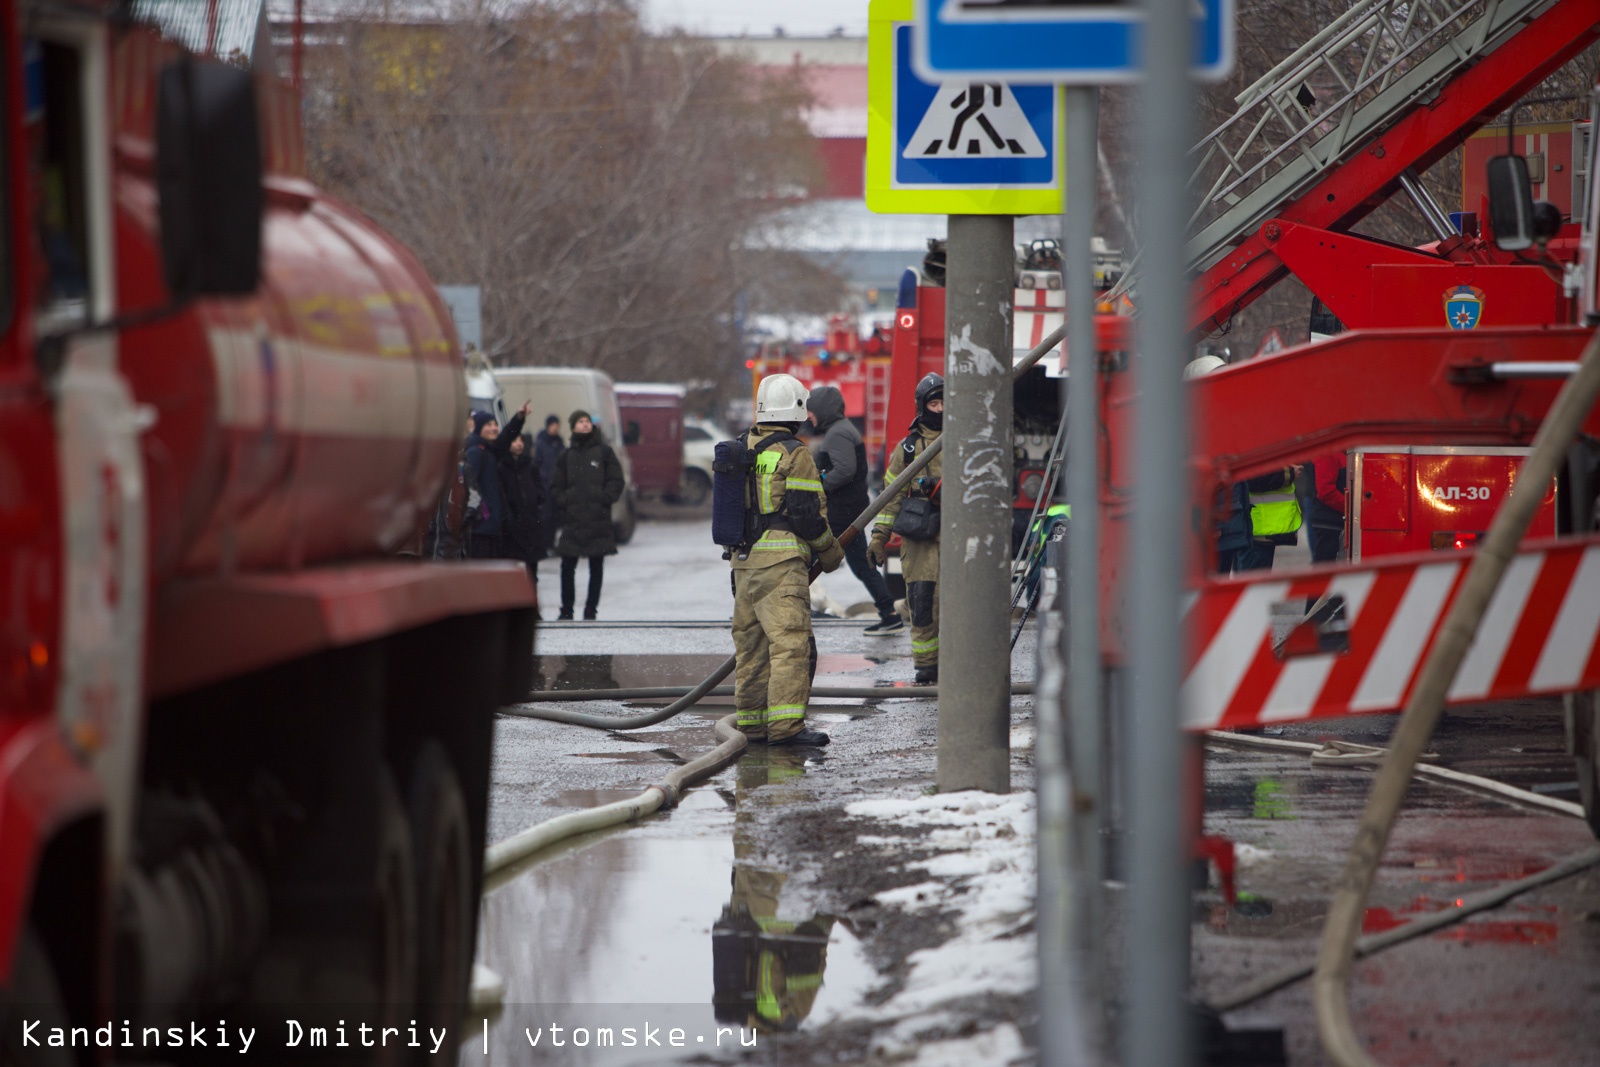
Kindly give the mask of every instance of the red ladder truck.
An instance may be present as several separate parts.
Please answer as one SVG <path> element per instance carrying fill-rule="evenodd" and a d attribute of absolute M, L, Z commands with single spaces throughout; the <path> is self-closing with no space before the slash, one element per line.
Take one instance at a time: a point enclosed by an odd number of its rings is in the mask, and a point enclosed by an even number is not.
<path fill-rule="evenodd" d="M 106 1051 L 16 1049 L 18 1010 L 42 1021 L 36 1038 L 62 1028 L 180 1023 L 345 1019 L 373 1025 L 455 1026 L 467 993 L 482 867 L 493 710 L 527 691 L 533 595 L 521 565 L 425 564 L 395 556 L 424 526 L 456 464 L 466 410 L 460 351 L 444 305 L 415 258 L 375 226 L 307 181 L 297 96 L 271 78 L 185 54 L 112 3 L 0 0 L 0 165 L 5 175 L 0 260 L 0 970 L 7 1062 L 88 1062 Z"/>
<path fill-rule="evenodd" d="M 1418 37 L 1434 45 L 1361 65 L 1367 83 L 1347 86 L 1342 108 L 1311 112 L 1278 143 L 1246 151 L 1225 136 L 1257 126 L 1260 112 L 1293 116 L 1292 101 L 1339 41 L 1371 49 L 1372 27 L 1393 5 L 1377 0 L 1353 11 L 1241 96 L 1241 111 L 1205 140 L 1226 163 L 1210 171 L 1210 202 L 1223 206 L 1189 246 L 1200 275 L 1192 321 L 1197 331 L 1214 329 L 1292 269 L 1353 328 L 1348 332 L 1218 370 L 1190 382 L 1196 419 L 1190 466 L 1194 524 L 1188 539 L 1193 588 L 1184 612 L 1190 640 L 1184 689 L 1184 725 L 1194 730 L 1396 710 L 1402 707 L 1474 550 L 1480 517 L 1459 529 L 1462 504 L 1494 505 L 1515 478 L 1436 486 L 1417 463 L 1398 479 L 1401 500 L 1425 538 L 1403 538 L 1350 564 L 1262 572 L 1224 578 L 1210 576 L 1216 500 L 1229 485 L 1320 452 L 1412 456 L 1444 451 L 1474 463 L 1526 448 L 1595 326 L 1595 205 L 1591 188 L 1582 229 L 1547 212 L 1549 241 L 1542 253 L 1509 255 L 1495 247 L 1492 234 L 1447 233 L 1429 250 L 1396 249 L 1343 231 L 1388 195 L 1404 188 L 1431 214 L 1414 176 L 1600 35 L 1600 13 L 1592 3 L 1543 0 L 1478 14 L 1481 26 L 1419 20 Z M 1592 413 L 1560 481 L 1563 509 L 1526 541 L 1482 624 L 1477 645 L 1449 694 L 1452 701 L 1482 701 L 1537 694 L 1569 694 L 1569 725 L 1590 824 L 1600 831 L 1599 751 L 1591 691 L 1600 681 L 1599 543 L 1593 538 L 1600 417 Z M 1133 384 L 1121 353 L 1105 351 L 1097 381 L 1104 417 L 1102 640 L 1110 666 L 1122 663 L 1125 634 L 1116 596 L 1129 500 Z M 1464 284 L 1482 290 L 1480 313 L 1469 324 L 1449 319 L 1445 294 Z M 1351 532 L 1361 532 L 1368 510 L 1397 506 L 1359 489 L 1351 499 Z"/>

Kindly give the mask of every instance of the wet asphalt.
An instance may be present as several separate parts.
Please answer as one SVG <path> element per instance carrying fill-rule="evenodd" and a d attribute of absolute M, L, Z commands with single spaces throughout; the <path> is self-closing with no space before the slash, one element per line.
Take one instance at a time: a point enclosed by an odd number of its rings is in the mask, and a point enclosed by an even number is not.
<path fill-rule="evenodd" d="M 488 1023 L 488 1055 L 476 1030 L 461 1063 L 874 1062 L 913 1062 L 918 1047 L 887 1043 L 872 1010 L 904 976 L 908 955 L 951 935 L 937 913 L 914 920 L 877 905 L 875 894 L 924 876 L 894 872 L 855 845 L 839 809 L 860 796 L 915 796 L 932 786 L 936 702 L 892 697 L 876 700 L 813 700 L 808 719 L 834 736 L 830 748 L 771 756 L 760 748 L 688 795 L 679 808 L 634 826 L 587 836 L 553 850 L 485 895 L 478 960 L 504 977 L 507 1006 Z M 1600 867 L 1357 964 L 1352 997 L 1359 1032 L 1385 1064 L 1600 1064 Z M 1313 769 L 1305 757 L 1208 747 L 1205 829 L 1245 845 L 1238 878 L 1247 905 L 1229 910 L 1215 884 L 1194 896 L 1193 982 L 1199 1000 L 1218 999 L 1264 973 L 1314 956 L 1330 886 L 1336 881 L 1372 776 L 1366 768 Z M 694 684 L 731 653 L 727 572 L 703 520 L 643 523 L 634 542 L 609 560 L 598 623 L 543 624 L 537 640 L 537 691 Z M 1473 892 L 1536 871 L 1594 844 L 1584 823 L 1431 782 L 1415 784 L 1382 866 L 1365 923 L 1371 933 L 1445 907 Z M 665 768 L 713 748 L 712 721 L 731 712 L 731 698 L 710 698 L 697 710 L 643 731 L 605 732 L 504 716 L 497 727 L 489 838 L 497 840 L 550 817 L 636 794 Z M 744 906 L 737 890 L 755 876 L 777 878 L 777 916 L 826 957 L 816 992 L 787 1032 L 761 1033 L 758 1053 L 736 1047 L 748 1014 L 729 1006 L 730 919 Z M 1446 765 L 1566 799 L 1577 799 L 1557 703 L 1535 702 L 1449 712 L 1432 747 Z M 910 682 L 909 637 L 866 638 L 861 619 L 817 622 L 818 685 L 892 685 Z M 1289 1064 L 1323 1064 L 1304 980 L 1227 1015 L 1230 1025 L 1283 1029 Z M 969 1000 L 929 1019 L 935 1038 L 1013 1025 L 1030 1041 L 1035 1013 L 1024 997 L 987 997 L 977 988 Z M 1273 737 L 1385 742 L 1392 715 L 1285 727 Z M 641 1048 L 574 1048 L 572 1028 L 631 1027 Z M 846 570 L 821 581 L 834 606 L 860 604 L 866 594 Z M 1033 678 L 1032 626 L 1013 655 L 1013 678 Z M 1031 789 L 1031 747 L 1013 750 L 1013 789 Z M 546 560 L 539 584 L 547 618 L 554 615 L 558 570 Z M 1013 739 L 1028 741 L 1031 700 L 1013 699 Z M 663 701 L 562 705 L 595 712 L 638 711 Z"/>

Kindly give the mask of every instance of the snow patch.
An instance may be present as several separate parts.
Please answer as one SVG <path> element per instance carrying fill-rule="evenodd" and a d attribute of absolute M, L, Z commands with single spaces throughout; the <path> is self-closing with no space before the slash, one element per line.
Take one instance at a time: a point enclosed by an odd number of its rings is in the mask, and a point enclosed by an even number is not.
<path fill-rule="evenodd" d="M 925 859 L 906 859 L 904 869 L 924 871 L 935 879 L 876 895 L 879 903 L 918 910 L 934 908 L 954 914 L 956 934 L 942 946 L 916 952 L 909 958 L 910 972 L 901 991 L 871 1014 L 892 1020 L 921 1013 L 950 1000 L 971 996 L 976 989 L 1001 995 L 1026 992 L 1035 985 L 1034 937 L 1023 929 L 1031 923 L 1034 900 L 1034 797 L 1030 792 L 1002 795 L 969 791 L 912 798 L 889 798 L 858 801 L 845 806 L 847 815 L 929 830 L 924 836 L 897 841 L 898 847 L 932 847 L 941 854 Z M 1005 1062 L 986 1056 L 937 1062 Z"/>
<path fill-rule="evenodd" d="M 1236 863 L 1241 868 L 1248 868 L 1257 866 L 1273 858 L 1274 854 L 1271 850 L 1237 842 L 1234 847 Z"/>
<path fill-rule="evenodd" d="M 900 907 L 906 910 L 921 910 L 942 899 L 944 887 L 940 883 L 929 881 L 882 892 L 875 895 L 875 900 L 880 904 Z"/>

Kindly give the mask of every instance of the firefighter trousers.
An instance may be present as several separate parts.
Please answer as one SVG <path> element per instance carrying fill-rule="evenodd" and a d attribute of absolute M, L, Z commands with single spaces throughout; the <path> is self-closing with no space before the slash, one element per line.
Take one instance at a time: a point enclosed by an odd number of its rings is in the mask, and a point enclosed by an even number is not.
<path fill-rule="evenodd" d="M 735 693 L 738 728 L 753 741 L 782 741 L 802 730 L 815 664 L 815 646 L 812 636 L 808 567 L 803 559 L 791 558 L 762 568 L 737 568 L 733 571 L 735 598 L 732 627 L 736 656 Z"/>
<path fill-rule="evenodd" d="M 907 603 L 910 615 L 913 662 L 916 668 L 936 667 L 938 663 L 939 639 L 939 606 L 938 601 L 939 543 L 935 541 L 905 541 L 902 546 L 902 569 L 907 591 Z"/>

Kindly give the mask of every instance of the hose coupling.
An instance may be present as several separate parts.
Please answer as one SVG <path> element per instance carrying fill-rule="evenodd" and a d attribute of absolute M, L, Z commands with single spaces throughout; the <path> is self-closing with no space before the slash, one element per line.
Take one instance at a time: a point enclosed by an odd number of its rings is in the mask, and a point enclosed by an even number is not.
<path fill-rule="evenodd" d="M 653 783 L 647 787 L 659 790 L 663 796 L 662 810 L 670 810 L 677 807 L 681 798 L 678 788 L 670 783 L 664 781 Z"/>

